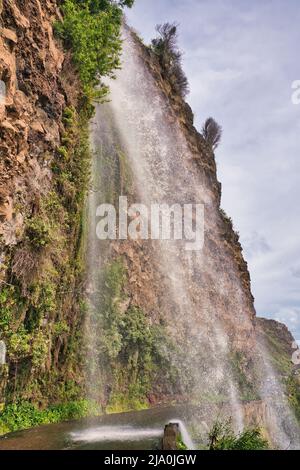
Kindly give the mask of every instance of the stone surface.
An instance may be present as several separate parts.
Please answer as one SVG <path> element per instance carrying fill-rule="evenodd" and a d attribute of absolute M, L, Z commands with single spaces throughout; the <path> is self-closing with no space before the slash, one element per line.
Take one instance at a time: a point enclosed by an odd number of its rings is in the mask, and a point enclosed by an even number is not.
<path fill-rule="evenodd" d="M 170 423 L 165 426 L 164 430 L 164 434 L 162 444 L 162 450 L 177 450 L 177 442 L 180 437 L 180 433 L 179 424 L 177 423 Z"/>
<path fill-rule="evenodd" d="M 0 233 L 2 241 L 7 248 L 17 242 L 24 218 L 31 211 L 36 199 L 36 191 L 48 192 L 51 176 L 49 165 L 60 140 L 61 114 L 66 101 L 60 79 L 64 56 L 63 52 L 54 40 L 52 25 L 54 20 L 58 18 L 56 2 L 47 0 L 32 0 L 20 3 L 12 0 L 4 0 L 1 16 L 3 26 L 0 31 L 0 78 L 5 85 L 6 93 L 5 101 L 0 102 Z M 22 218 L 18 213 L 22 212 Z"/>
<path fill-rule="evenodd" d="M 53 277 L 60 278 L 59 262 L 67 268 L 69 257 L 74 258 L 75 243 L 71 233 L 62 235 L 69 241 L 62 242 L 58 262 L 54 260 L 56 254 L 50 250 L 42 253 L 29 249 L 26 228 L 29 219 L 35 217 L 42 220 L 41 201 L 45 201 L 50 191 L 56 194 L 52 169 L 53 160 L 57 157 L 57 149 L 61 144 L 61 135 L 65 130 L 62 117 L 65 106 L 77 106 L 77 99 L 80 89 L 70 57 L 63 52 L 62 45 L 54 38 L 53 23 L 60 18 L 56 0 L 2 0 L 0 4 L 0 76 L 5 88 L 5 99 L 0 100 L 0 300 L 0 312 L 3 308 L 7 313 L 5 325 L 1 324 L 0 340 L 5 339 L 7 347 L 7 364 L 0 373 L 0 400 L 32 399 L 47 404 L 50 400 L 64 400 L 50 389 L 62 390 L 64 380 L 74 382 L 77 396 L 81 393 L 82 370 L 79 369 L 77 356 L 72 365 L 67 347 L 77 333 L 73 331 L 56 336 L 43 318 L 40 325 L 38 317 L 44 290 L 46 305 L 44 309 L 46 320 L 53 313 L 52 322 L 74 325 L 80 321 L 79 303 L 72 294 L 75 290 L 76 276 L 67 281 L 63 301 L 56 293 Z M 10 339 L 14 333 L 17 340 L 22 336 L 22 331 L 26 331 L 22 354 L 15 351 Z M 34 364 L 31 359 L 35 345 L 44 356 L 40 364 Z M 26 321 L 31 309 L 35 324 L 32 332 Z M 39 283 L 36 299 L 29 297 Z M 59 308 L 53 309 L 53 302 L 59 303 Z M 26 288 L 22 283 L 29 281 Z M 63 281 L 67 277 L 64 271 Z M 53 374 L 49 372 L 52 366 Z"/>

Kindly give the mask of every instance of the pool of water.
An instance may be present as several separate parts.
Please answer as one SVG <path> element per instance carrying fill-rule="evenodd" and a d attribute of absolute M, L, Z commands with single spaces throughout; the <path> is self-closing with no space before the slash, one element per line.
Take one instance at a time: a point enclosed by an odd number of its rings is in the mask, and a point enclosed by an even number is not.
<path fill-rule="evenodd" d="M 180 407 L 161 407 L 143 411 L 106 415 L 95 418 L 49 425 L 45 425 L 27 430 L 11 433 L 0 438 L 0 450 L 62 450 L 66 449 L 91 450 L 151 450 L 160 449 L 165 424 L 172 421 L 177 422 L 187 423 L 189 419 L 187 410 L 184 406 Z"/>

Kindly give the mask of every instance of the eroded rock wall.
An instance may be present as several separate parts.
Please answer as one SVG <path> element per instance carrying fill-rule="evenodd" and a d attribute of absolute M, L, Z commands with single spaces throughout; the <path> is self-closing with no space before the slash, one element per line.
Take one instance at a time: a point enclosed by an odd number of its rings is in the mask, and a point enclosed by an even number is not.
<path fill-rule="evenodd" d="M 22 237 L 25 215 L 35 210 L 42 194 L 47 192 L 51 183 L 51 175 L 50 164 L 54 153 L 60 141 L 60 131 L 62 111 L 66 101 L 60 79 L 64 55 L 55 42 L 53 36 L 52 24 L 58 17 L 56 2 L 50 1 L 17 1 L 3 0 L 1 8 L 0 52 L 0 78 L 6 85 L 6 96 L 0 104 L 0 131 L 1 139 L 0 154 L 0 207 L 2 247 L 16 244 Z M 2 258 L 2 270 L 6 262 Z"/>
<path fill-rule="evenodd" d="M 81 215 L 80 203 L 75 199 L 82 188 L 74 190 L 71 181 L 59 177 L 63 173 L 71 174 L 72 149 L 59 151 L 63 136 L 80 147 L 78 140 L 83 124 L 79 127 L 76 109 L 80 85 L 69 56 L 54 37 L 53 26 L 60 18 L 57 2 L 50 0 L 2 0 L 0 4 L 0 75 L 2 94 L 0 104 L 0 308 L 1 315 L 0 337 L 7 345 L 7 364 L 1 368 L 1 401 L 13 401 L 21 398 L 43 404 L 68 399 L 64 396 L 65 384 L 69 382 L 74 400 L 78 396 L 82 381 L 77 335 L 81 318 L 78 297 L 75 301 L 78 283 Z"/>

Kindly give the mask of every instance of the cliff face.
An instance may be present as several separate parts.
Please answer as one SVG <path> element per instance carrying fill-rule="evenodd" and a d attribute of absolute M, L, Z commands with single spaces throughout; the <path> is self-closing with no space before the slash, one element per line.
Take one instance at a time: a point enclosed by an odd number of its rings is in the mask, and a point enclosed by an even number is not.
<path fill-rule="evenodd" d="M 207 195 L 211 197 L 211 204 L 206 204 L 204 256 L 213 259 L 217 266 L 216 277 L 214 283 L 217 284 L 216 279 L 226 273 L 229 274 L 224 283 L 223 287 L 229 302 L 237 294 L 243 299 L 240 306 L 236 305 L 230 309 L 226 304 L 214 305 L 223 317 L 226 325 L 226 331 L 230 338 L 234 349 L 252 348 L 254 344 L 253 323 L 255 316 L 249 271 L 245 260 L 243 256 L 238 234 L 234 231 L 232 221 L 220 207 L 221 199 L 221 184 L 218 180 L 215 157 L 211 148 L 194 126 L 194 117 L 191 108 L 178 94 L 174 93 L 154 55 L 142 49 L 142 58 L 148 66 L 150 72 L 165 98 L 170 104 L 170 119 L 175 118 L 186 140 L 190 154 L 186 155 L 188 168 L 192 175 L 196 174 L 197 183 L 203 187 Z M 240 301 L 236 298 L 236 304 Z M 243 325 L 243 317 L 246 321 Z"/>
<path fill-rule="evenodd" d="M 299 422 L 300 420 L 300 376 L 299 351 L 294 338 L 286 326 L 286 325 L 273 320 L 261 318 L 256 319 L 258 341 L 264 345 L 269 355 L 271 364 L 274 369 L 280 378 L 280 380 L 284 387 L 290 404 Z"/>
<path fill-rule="evenodd" d="M 106 185 L 106 194 L 96 192 L 92 201 L 94 215 L 97 206 L 103 202 L 118 204 L 118 195 L 128 196 L 128 203 L 140 202 L 150 207 L 153 202 L 172 204 L 203 203 L 205 207 L 205 239 L 203 251 L 187 254 L 183 243 L 148 240 L 113 241 L 107 249 L 108 258 L 101 261 L 111 274 L 124 270 L 124 275 L 114 277 L 119 286 L 115 291 L 112 320 L 107 322 L 105 310 L 100 322 L 107 335 L 103 345 L 101 339 L 94 341 L 101 357 L 100 362 L 108 365 L 105 382 L 108 386 L 103 397 L 103 404 L 117 408 L 120 396 L 127 395 L 131 387 L 136 398 L 142 398 L 142 403 L 155 403 L 177 397 L 199 400 L 209 396 L 209 400 L 228 399 L 228 390 L 244 399 L 256 398 L 254 362 L 256 343 L 253 300 L 250 288 L 250 278 L 239 241 L 230 220 L 220 209 L 221 187 L 217 179 L 215 159 L 212 150 L 194 127 L 192 111 L 182 98 L 176 94 L 167 80 L 155 56 L 130 32 L 125 30 L 125 40 L 123 46 L 123 68 L 111 84 L 111 103 L 97 108 L 97 113 L 92 125 L 96 172 L 103 174 L 94 184 L 95 189 Z M 136 311 L 144 319 L 141 327 L 149 329 L 153 342 L 144 357 L 139 352 L 138 343 L 129 345 L 123 330 L 124 321 L 131 327 L 140 321 Z M 104 251 L 99 241 L 93 239 L 94 258 L 102 259 Z M 99 306 L 94 286 L 89 289 L 94 311 L 99 311 Z M 143 338 L 143 334 L 136 325 L 130 335 Z M 241 390 L 234 391 L 236 381 L 241 382 Z"/>
<path fill-rule="evenodd" d="M 74 180 L 75 168 L 78 174 L 77 164 L 84 166 L 82 155 L 77 155 L 78 164 L 73 163 L 74 148 L 80 149 L 79 139 L 84 140 L 83 133 L 86 125 L 75 110 L 80 86 L 69 58 L 55 40 L 53 34 L 53 24 L 59 17 L 57 2 L 48 0 L 5 0 L 0 2 L 0 78 L 5 85 L 5 92 L 0 104 L 0 325 L 0 339 L 5 343 L 7 351 L 7 364 L 1 366 L 0 389 L 1 393 L 0 402 L 24 399 L 43 404 L 77 397 L 82 387 L 82 376 L 79 351 L 81 314 L 77 295 L 80 269 L 80 227 L 82 200 L 78 195 L 82 192 L 79 182 Z M 67 151 L 60 148 L 63 139 L 71 141 Z"/>
<path fill-rule="evenodd" d="M 90 262 L 89 300 L 98 318 L 91 323 L 95 331 L 105 331 L 102 338 L 90 336 L 94 354 L 102 365 L 97 389 L 102 391 L 101 400 L 107 410 L 125 410 L 134 407 L 176 400 L 192 401 L 199 404 L 212 416 L 218 415 L 220 402 L 231 402 L 230 412 L 239 420 L 243 414 L 246 423 L 274 421 L 274 412 L 261 394 L 264 380 L 277 383 L 273 376 L 268 378 L 260 362 L 261 322 L 256 320 L 248 270 L 237 235 L 233 229 L 231 220 L 220 209 L 221 187 L 217 179 L 215 159 L 212 150 L 194 127 L 192 110 L 172 88 L 153 53 L 143 46 L 137 37 L 125 28 L 123 51 L 123 70 L 119 72 L 116 81 L 111 82 L 111 103 L 99 106 L 91 127 L 94 147 L 94 191 L 90 204 L 92 214 L 96 214 L 96 207 L 104 201 L 118 205 L 118 195 L 127 195 L 129 204 L 139 201 L 149 207 L 153 201 L 168 204 L 191 202 L 205 204 L 205 243 L 200 256 L 195 252 L 189 258 L 179 241 L 174 246 L 152 240 L 99 242 L 92 235 L 90 242 L 93 249 L 92 260 L 104 269 L 104 277 L 92 285 L 96 277 Z M 102 284 L 103 297 L 97 295 L 97 288 Z M 291 358 L 284 357 L 291 365 Z M 239 408 L 238 400 L 244 403 Z"/>
<path fill-rule="evenodd" d="M 6 247 L 14 245 L 22 238 L 25 216 L 37 206 L 42 195 L 49 189 L 51 177 L 50 163 L 55 150 L 59 144 L 62 110 L 65 105 L 65 100 L 59 77 L 62 67 L 64 56 L 54 42 L 52 28 L 52 21 L 57 18 L 56 2 L 38 1 L 21 2 L 3 1 L 1 8 L 1 18 L 0 77 L 6 86 L 6 99 L 0 106 L 1 152 L 1 174 L 0 178 L 1 190 L 1 229 L 2 241 Z M 2 269 L 6 266 L 3 259 Z"/>
<path fill-rule="evenodd" d="M 292 359 L 294 353 L 296 349 L 294 346 L 295 340 L 286 325 L 273 320 L 261 318 L 257 318 L 256 322 L 259 340 L 264 342 L 269 350 L 272 362 L 273 365 L 282 376 L 289 376 L 293 372 L 300 368 L 295 364 L 293 364 Z"/>

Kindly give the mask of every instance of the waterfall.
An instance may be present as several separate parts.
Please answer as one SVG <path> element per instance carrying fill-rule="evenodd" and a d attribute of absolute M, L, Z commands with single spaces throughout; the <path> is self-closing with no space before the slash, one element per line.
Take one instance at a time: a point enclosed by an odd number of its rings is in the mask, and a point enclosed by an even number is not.
<path fill-rule="evenodd" d="M 105 368 L 95 353 L 99 348 L 98 340 L 102 333 L 99 312 L 101 277 L 110 242 L 97 240 L 95 219 L 97 204 L 108 202 L 107 197 L 112 194 L 107 185 L 114 179 L 114 170 L 110 166 L 114 156 L 120 150 L 124 153 L 134 181 L 136 202 L 144 204 L 148 207 L 155 203 L 178 204 L 203 204 L 205 208 L 205 245 L 202 251 L 187 252 L 181 240 L 175 241 L 156 240 L 151 242 L 151 252 L 163 283 L 163 295 L 159 294 L 161 311 L 164 315 L 170 335 L 182 353 L 182 371 L 190 376 L 189 399 L 194 404 L 209 403 L 208 423 L 224 403 L 230 404 L 229 411 L 237 432 L 243 428 L 244 421 L 239 389 L 231 368 L 233 349 L 243 353 L 249 358 L 254 353 L 256 345 L 253 304 L 247 295 L 230 246 L 225 243 L 220 220 L 219 203 L 215 190 L 216 182 L 204 166 L 195 164 L 195 150 L 189 145 L 178 118 L 168 100 L 166 92 L 157 82 L 158 78 L 146 63 L 142 48 L 127 26 L 123 30 L 123 41 L 122 68 L 116 74 L 116 79 L 107 81 L 111 91 L 109 103 L 98 105 L 96 115 L 91 127 L 92 144 L 94 151 L 91 188 L 89 193 L 88 210 L 89 231 L 87 235 L 88 295 L 88 307 L 89 313 L 86 328 L 89 393 L 94 399 L 101 389 L 103 396 L 107 394 Z M 107 157 L 112 159 L 107 166 Z"/>
<path fill-rule="evenodd" d="M 194 443 L 191 437 L 185 424 L 182 420 L 178 419 L 175 419 L 170 421 L 178 423 L 181 435 L 181 437 L 183 442 L 186 446 L 188 450 L 196 450 L 196 448 Z"/>
<path fill-rule="evenodd" d="M 178 122 L 173 113 L 167 100 L 163 95 L 139 54 L 139 50 L 129 30 L 124 28 L 123 59 L 124 66 L 117 74 L 117 79 L 109 82 L 111 93 L 111 102 L 107 105 L 98 107 L 96 123 L 106 121 L 108 108 L 130 165 L 140 202 L 148 206 L 154 203 L 181 204 L 192 202 L 205 204 L 207 211 L 206 231 L 212 233 L 213 226 L 217 223 L 216 204 L 208 181 L 202 180 L 198 170 L 191 162 L 193 157 Z M 182 334 L 183 354 L 187 356 L 188 366 L 195 383 L 189 394 L 197 401 L 205 394 L 211 396 L 213 400 L 231 400 L 235 423 L 241 424 L 241 414 L 237 397 L 236 386 L 232 379 L 228 364 L 229 345 L 228 338 L 223 325 L 222 311 L 227 293 L 224 288 L 228 272 L 219 272 L 218 259 L 214 260 L 211 253 L 187 252 L 181 242 L 158 241 L 154 244 L 159 264 L 159 268 L 166 283 L 166 290 L 162 302 L 175 337 Z M 235 307 L 240 294 L 237 286 L 237 291 L 231 293 L 227 308 L 237 315 L 244 328 L 251 330 L 251 322 L 241 314 L 242 306 Z M 228 259 L 228 270 L 235 276 L 231 261 Z M 215 296 L 221 300 L 219 305 L 209 298 Z M 106 146 L 107 134 L 102 140 L 102 145 Z M 96 134 L 93 138 L 99 140 L 100 136 Z"/>
<path fill-rule="evenodd" d="M 267 429 L 272 442 L 278 449 L 285 450 L 295 450 L 300 449 L 300 434 L 299 425 L 294 414 L 290 408 L 284 390 L 284 386 L 280 381 L 271 364 L 267 350 L 264 344 L 260 344 L 259 346 L 261 362 L 261 366 L 264 376 L 260 384 L 260 394 L 267 407 L 267 412 L 268 416 L 266 418 Z"/>

